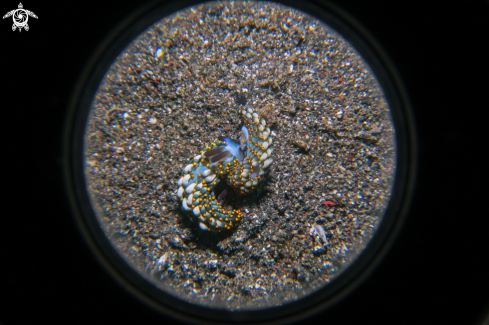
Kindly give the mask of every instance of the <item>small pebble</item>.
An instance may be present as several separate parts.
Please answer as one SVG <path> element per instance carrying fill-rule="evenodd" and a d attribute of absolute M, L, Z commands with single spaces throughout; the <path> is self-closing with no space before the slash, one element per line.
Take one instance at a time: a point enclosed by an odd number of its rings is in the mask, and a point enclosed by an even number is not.
<path fill-rule="evenodd" d="M 159 48 L 156 50 L 155 57 L 157 59 L 159 59 L 163 54 L 163 52 L 161 48 Z"/>

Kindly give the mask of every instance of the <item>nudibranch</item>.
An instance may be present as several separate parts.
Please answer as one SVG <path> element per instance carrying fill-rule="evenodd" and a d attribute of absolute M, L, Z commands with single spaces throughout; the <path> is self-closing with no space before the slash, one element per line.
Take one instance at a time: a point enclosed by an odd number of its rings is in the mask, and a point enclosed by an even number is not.
<path fill-rule="evenodd" d="M 239 194 L 251 193 L 262 179 L 266 169 L 273 161 L 271 155 L 273 151 L 272 144 L 273 137 L 265 119 L 248 106 L 241 106 L 240 110 L 244 120 L 239 143 L 229 138 L 219 137 L 217 141 L 205 146 L 200 154 L 190 159 L 190 163 L 183 169 L 182 176 L 179 180 L 177 195 L 181 202 L 182 209 L 189 214 L 194 221 L 199 223 L 200 229 L 216 231 L 226 230 L 236 226 L 242 217 L 241 211 L 236 209 L 232 210 L 225 210 L 217 200 L 213 189 L 222 179 Z"/>

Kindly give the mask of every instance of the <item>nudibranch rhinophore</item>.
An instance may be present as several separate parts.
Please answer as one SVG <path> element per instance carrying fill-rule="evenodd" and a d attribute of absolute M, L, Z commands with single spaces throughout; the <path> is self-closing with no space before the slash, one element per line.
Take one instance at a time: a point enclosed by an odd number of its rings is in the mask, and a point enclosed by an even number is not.
<path fill-rule="evenodd" d="M 243 105 L 240 109 L 244 119 L 244 125 L 242 129 L 240 143 L 231 139 L 222 137 L 208 145 L 196 156 L 190 159 L 190 164 L 183 169 L 182 176 L 178 182 L 179 188 L 176 194 L 182 203 L 182 209 L 190 214 L 193 220 L 197 221 L 202 230 L 208 230 L 219 231 L 232 228 L 237 225 L 242 216 L 240 211 L 235 209 L 230 211 L 222 208 L 214 193 L 214 187 L 223 179 L 227 179 L 227 184 L 233 188 L 240 194 L 250 193 L 263 178 L 264 170 L 269 167 L 273 160 L 271 156 L 273 149 L 271 145 L 273 136 L 264 118 L 260 116 L 249 107 Z"/>

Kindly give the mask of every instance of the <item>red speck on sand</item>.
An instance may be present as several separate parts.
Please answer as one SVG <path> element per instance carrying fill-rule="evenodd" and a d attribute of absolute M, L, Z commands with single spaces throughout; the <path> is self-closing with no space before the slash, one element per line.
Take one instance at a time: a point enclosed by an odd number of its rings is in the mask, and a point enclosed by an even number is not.
<path fill-rule="evenodd" d="M 336 206 L 338 204 L 335 202 L 330 200 L 327 200 L 320 202 L 324 205 L 332 206 Z"/>

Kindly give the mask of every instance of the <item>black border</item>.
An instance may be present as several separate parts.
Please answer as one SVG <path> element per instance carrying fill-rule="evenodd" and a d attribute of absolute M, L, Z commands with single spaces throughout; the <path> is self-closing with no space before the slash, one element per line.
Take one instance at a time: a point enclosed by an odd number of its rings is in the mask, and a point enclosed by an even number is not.
<path fill-rule="evenodd" d="M 167 304 L 173 304 L 175 309 L 163 308 L 165 313 L 186 321 L 196 321 L 196 316 L 200 320 L 247 322 L 254 322 L 273 319 L 282 323 L 286 320 L 295 321 L 320 311 L 335 303 L 362 282 L 380 261 L 402 224 L 402 217 L 406 214 L 414 184 L 415 172 L 415 149 L 414 128 L 407 97 L 400 80 L 384 52 L 366 32 L 364 28 L 332 4 L 326 4 L 325 8 L 334 14 L 328 15 L 312 3 L 292 4 L 293 7 L 325 21 L 353 44 L 369 64 L 379 80 L 387 97 L 393 116 L 397 134 L 398 162 L 394 192 L 388 209 L 379 229 L 363 254 L 331 284 L 322 290 L 284 307 L 252 312 L 228 312 L 220 311 L 218 319 L 214 310 L 181 302 L 175 305 L 175 297 L 164 295 L 151 284 L 140 278 L 113 250 L 101 231 L 91 210 L 84 184 L 82 156 L 84 123 L 88 112 L 88 108 L 98 85 L 107 68 L 128 42 L 166 13 L 185 8 L 194 3 L 191 1 L 167 3 L 161 8 L 158 2 L 154 2 L 141 9 L 117 27 L 94 55 L 86 67 L 71 101 L 71 113 L 68 119 L 65 139 L 66 165 L 65 175 L 78 225 L 91 249 L 105 268 L 128 290 L 153 308 L 163 309 L 156 300 L 160 300 Z M 194 315 L 189 317 L 181 312 L 190 311 Z M 149 299 L 138 287 L 151 296 Z"/>

